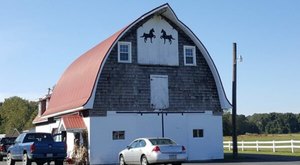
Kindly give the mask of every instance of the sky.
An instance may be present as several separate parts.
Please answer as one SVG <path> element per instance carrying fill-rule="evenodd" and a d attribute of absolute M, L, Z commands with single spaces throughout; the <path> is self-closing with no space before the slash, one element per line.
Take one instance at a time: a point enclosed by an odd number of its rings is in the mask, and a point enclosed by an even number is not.
<path fill-rule="evenodd" d="M 107 1 L 93 0 L 84 1 L 80 0 L 0 0 L 0 103 L 11 96 L 17 96 L 30 100 L 36 101 L 47 93 L 48 89 L 53 87 L 67 67 L 78 57 L 117 31 L 128 25 L 145 13 L 165 3 L 169 3 L 179 19 L 191 29 L 208 50 L 218 70 L 228 99 L 231 103 L 232 79 L 232 48 L 233 42 L 237 43 L 238 55 L 243 56 L 243 62 L 238 63 L 237 96 L 237 113 L 247 115 L 257 113 L 284 112 L 300 113 L 300 27 L 300 0 L 250 0 L 246 1 L 234 0 L 221 1 L 217 0 L 176 0 L 171 1 L 161 0 L 111 0 Z"/>

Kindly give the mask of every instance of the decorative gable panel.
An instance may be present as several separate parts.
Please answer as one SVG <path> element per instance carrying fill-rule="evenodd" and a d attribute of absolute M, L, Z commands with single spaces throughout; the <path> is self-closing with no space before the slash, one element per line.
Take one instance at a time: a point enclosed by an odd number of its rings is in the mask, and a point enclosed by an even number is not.
<path fill-rule="evenodd" d="M 137 29 L 137 38 L 138 62 L 139 64 L 154 65 L 160 65 L 177 66 L 179 65 L 178 48 L 178 33 L 176 29 L 172 27 L 169 23 L 160 16 L 154 16 Z"/>

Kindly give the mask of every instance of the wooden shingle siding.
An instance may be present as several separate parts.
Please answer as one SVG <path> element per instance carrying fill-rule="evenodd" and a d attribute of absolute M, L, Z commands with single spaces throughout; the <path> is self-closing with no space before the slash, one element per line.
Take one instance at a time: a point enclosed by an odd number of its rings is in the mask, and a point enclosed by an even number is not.
<path fill-rule="evenodd" d="M 215 81 L 209 67 L 199 49 L 196 47 L 196 66 L 184 66 L 183 45 L 190 45 L 195 46 L 192 40 L 180 29 L 173 23 L 166 19 L 178 32 L 179 66 L 141 65 L 137 63 L 137 36 L 136 29 L 149 19 L 149 16 L 130 29 L 119 41 L 124 41 L 131 42 L 132 46 L 132 63 L 118 63 L 118 52 L 117 45 L 113 48 L 104 66 L 97 85 L 93 111 L 152 111 L 150 104 L 150 75 L 168 75 L 169 89 L 169 111 L 202 111 L 206 110 L 211 111 L 221 111 L 218 93 Z"/>

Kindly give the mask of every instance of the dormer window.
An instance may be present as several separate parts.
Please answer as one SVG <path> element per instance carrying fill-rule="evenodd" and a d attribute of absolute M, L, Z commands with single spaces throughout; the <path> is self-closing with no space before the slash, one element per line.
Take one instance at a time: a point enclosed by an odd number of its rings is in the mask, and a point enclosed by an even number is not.
<path fill-rule="evenodd" d="M 48 94 L 42 98 L 39 99 L 39 106 L 38 115 L 41 116 L 42 116 L 45 111 L 47 110 L 49 102 L 51 98 L 51 94 Z"/>
<path fill-rule="evenodd" d="M 196 66 L 196 50 L 195 46 L 184 46 L 184 65 L 189 66 Z"/>
<path fill-rule="evenodd" d="M 121 63 L 131 63 L 131 42 L 120 42 L 122 41 L 118 42 L 118 62 Z"/>

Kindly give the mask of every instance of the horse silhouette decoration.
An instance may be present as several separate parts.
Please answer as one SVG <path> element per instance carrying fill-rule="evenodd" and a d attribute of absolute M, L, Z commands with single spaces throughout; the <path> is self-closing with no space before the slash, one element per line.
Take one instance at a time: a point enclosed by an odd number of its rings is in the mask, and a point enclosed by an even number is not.
<path fill-rule="evenodd" d="M 154 32 L 155 32 L 153 28 L 148 32 L 150 33 L 143 33 L 143 35 L 139 37 L 144 38 L 144 42 L 146 43 L 148 38 L 150 38 L 150 42 L 152 43 L 152 38 L 156 38 L 155 34 L 154 36 Z"/>
<path fill-rule="evenodd" d="M 164 45 L 167 39 L 171 45 L 172 44 L 172 40 L 176 40 L 171 36 L 173 35 L 167 35 L 164 29 L 161 30 L 162 36 L 161 34 L 160 39 L 164 39 Z"/>

